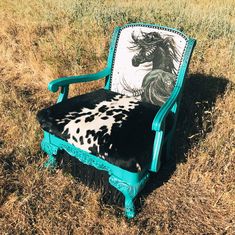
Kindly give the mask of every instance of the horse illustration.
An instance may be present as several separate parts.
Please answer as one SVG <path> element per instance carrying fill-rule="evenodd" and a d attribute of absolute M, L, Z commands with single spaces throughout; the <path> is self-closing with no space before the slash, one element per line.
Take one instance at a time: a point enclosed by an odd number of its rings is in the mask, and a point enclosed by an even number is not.
<path fill-rule="evenodd" d="M 124 90 L 125 90 L 131 93 L 135 96 L 141 96 L 141 100 L 155 104 L 160 106 L 166 101 L 170 94 L 175 84 L 177 70 L 174 63 L 178 63 L 179 54 L 175 46 L 174 40 L 172 36 L 167 36 L 163 38 L 158 32 L 152 32 L 146 33 L 141 31 L 141 35 L 136 36 L 133 31 L 131 37 L 132 39 L 131 44 L 133 45 L 129 49 L 137 52 L 132 59 L 132 66 L 137 67 L 141 64 L 148 62 L 152 62 L 152 71 L 146 74 L 143 79 L 142 84 L 140 89 L 134 89 L 130 87 L 123 77 L 122 83 Z"/>

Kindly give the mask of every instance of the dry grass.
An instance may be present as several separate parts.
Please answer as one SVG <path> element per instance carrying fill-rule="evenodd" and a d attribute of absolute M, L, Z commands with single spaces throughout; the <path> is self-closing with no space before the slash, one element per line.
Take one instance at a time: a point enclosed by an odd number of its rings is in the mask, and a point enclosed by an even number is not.
<path fill-rule="evenodd" d="M 0 7 L 0 130 L 0 225 L 2 234 L 171 234 L 235 234 L 235 159 L 235 92 L 234 88 L 235 78 L 235 4 L 233 0 L 215 1 L 186 0 L 168 1 L 115 1 L 102 0 L 96 1 L 63 0 L 14 1 L 1 0 Z M 35 118 L 37 110 L 55 102 L 57 96 L 47 92 L 47 83 L 58 76 L 85 73 L 99 70 L 105 67 L 108 45 L 114 26 L 133 21 L 156 23 L 182 29 L 188 34 L 197 39 L 198 43 L 191 63 L 175 140 L 175 154 L 178 163 L 175 171 L 170 175 L 167 166 L 153 179 L 141 210 L 135 219 L 128 221 L 117 213 L 115 208 L 99 204 L 99 194 L 76 182 L 69 175 L 63 175 L 60 170 L 51 173 L 42 167 L 45 157 L 38 146 L 43 135 Z M 102 81 L 72 87 L 72 94 L 85 92 L 102 86 Z"/>

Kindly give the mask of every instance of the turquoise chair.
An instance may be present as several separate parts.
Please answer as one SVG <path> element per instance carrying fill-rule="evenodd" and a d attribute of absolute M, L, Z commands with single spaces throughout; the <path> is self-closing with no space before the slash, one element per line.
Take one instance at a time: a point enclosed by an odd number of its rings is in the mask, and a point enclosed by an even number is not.
<path fill-rule="evenodd" d="M 183 33 L 175 29 L 155 25 L 140 23 L 134 23 L 115 28 L 112 39 L 106 68 L 98 73 L 86 75 L 63 77 L 49 83 L 48 88 L 51 92 L 60 91 L 57 103 L 38 112 L 37 118 L 44 132 L 44 137 L 41 143 L 42 150 L 48 154 L 47 167 L 56 167 L 61 151 L 65 152 L 80 162 L 100 171 L 107 171 L 109 183 L 124 195 L 125 201 L 125 215 L 129 218 L 134 218 L 135 212 L 134 200 L 146 184 L 151 172 L 158 172 L 163 160 L 162 149 L 166 149 L 166 156 L 168 160 L 172 159 L 172 143 L 183 89 L 186 72 L 195 43 L 194 39 L 188 37 Z M 76 83 L 94 81 L 105 77 L 105 88 L 67 99 L 70 85 Z"/>

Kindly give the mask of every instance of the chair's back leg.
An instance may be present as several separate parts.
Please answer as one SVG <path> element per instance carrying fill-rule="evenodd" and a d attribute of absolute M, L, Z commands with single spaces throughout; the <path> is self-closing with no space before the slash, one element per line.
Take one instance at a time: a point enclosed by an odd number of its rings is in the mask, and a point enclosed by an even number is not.
<path fill-rule="evenodd" d="M 180 95 L 176 102 L 174 106 L 173 106 L 171 110 L 174 114 L 174 119 L 172 129 L 170 133 L 169 134 L 166 145 L 166 159 L 167 161 L 171 161 L 175 160 L 173 158 L 173 147 L 172 143 L 174 135 L 176 129 L 176 125 L 178 117 L 179 107 L 179 101 L 181 97 Z"/>

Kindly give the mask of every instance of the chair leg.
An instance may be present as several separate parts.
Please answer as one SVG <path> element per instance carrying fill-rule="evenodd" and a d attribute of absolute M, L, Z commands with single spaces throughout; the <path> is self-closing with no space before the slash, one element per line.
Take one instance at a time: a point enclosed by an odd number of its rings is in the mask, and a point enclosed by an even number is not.
<path fill-rule="evenodd" d="M 121 192 L 122 192 L 125 198 L 125 214 L 128 219 L 134 218 L 136 214 L 134 203 L 134 200 L 137 195 L 142 189 L 146 183 L 149 177 L 149 173 L 146 173 L 146 174 L 140 181 L 133 185 L 132 185 L 125 181 L 118 178 L 113 175 L 111 175 L 109 179 L 109 183 L 112 185 Z"/>
<path fill-rule="evenodd" d="M 134 203 L 133 201 L 138 192 L 138 190 L 137 188 L 130 185 L 126 182 L 123 181 L 116 177 L 112 175 L 109 179 L 110 184 L 112 185 L 121 192 L 122 192 L 125 198 L 125 214 L 128 219 L 133 218 L 135 215 L 135 208 Z"/>
<path fill-rule="evenodd" d="M 59 148 L 57 146 L 53 145 L 44 138 L 41 143 L 41 147 L 43 151 L 47 153 L 49 157 L 47 161 L 44 165 L 45 167 L 50 168 L 55 168 L 57 166 L 56 155 L 58 152 Z"/>
<path fill-rule="evenodd" d="M 134 203 L 134 199 L 128 196 L 125 196 L 125 216 L 129 219 L 134 218 L 136 214 Z"/>
<path fill-rule="evenodd" d="M 44 164 L 45 167 L 48 168 L 55 168 L 57 165 L 56 157 L 52 155 L 50 155 L 49 154 L 48 159 Z"/>

